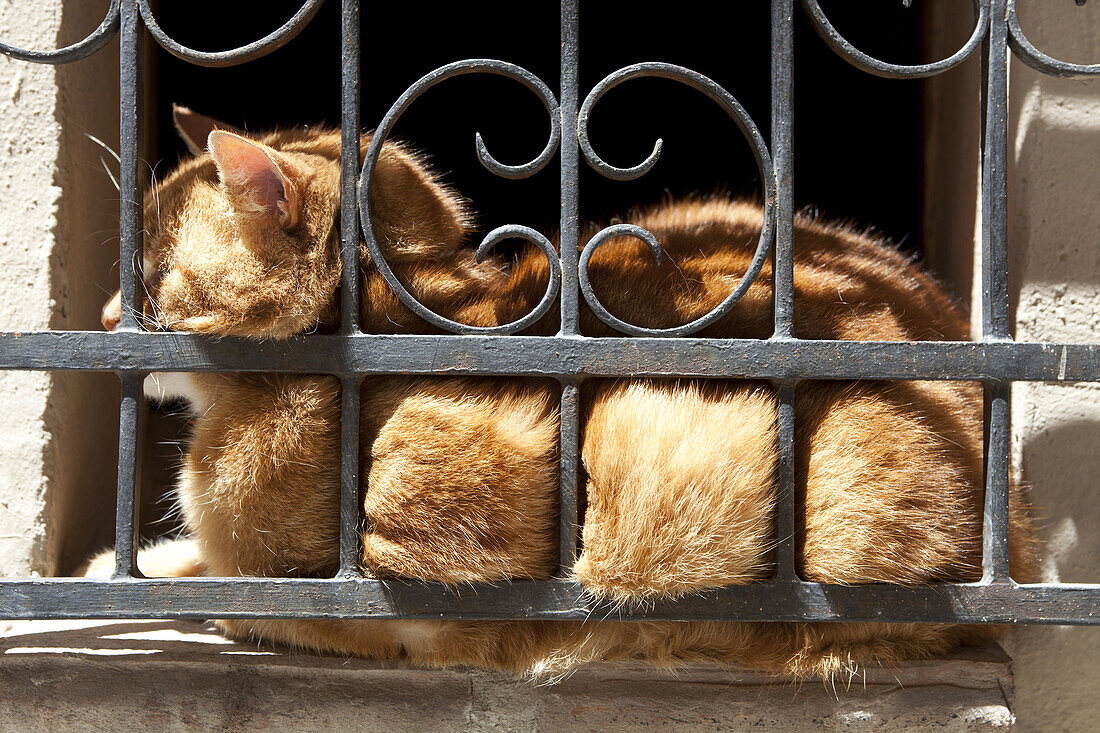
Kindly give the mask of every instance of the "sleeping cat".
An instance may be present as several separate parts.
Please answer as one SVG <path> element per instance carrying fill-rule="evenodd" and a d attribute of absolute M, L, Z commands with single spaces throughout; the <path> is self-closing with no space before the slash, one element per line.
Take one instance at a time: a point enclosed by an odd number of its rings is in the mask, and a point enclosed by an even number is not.
<path fill-rule="evenodd" d="M 769 385 L 748 380 L 638 380 L 585 381 L 582 456 L 587 504 L 575 577 L 594 596 L 629 604 L 768 577 L 777 456 L 776 397 Z M 362 563 L 365 574 L 456 583 L 549 577 L 557 562 L 557 384 L 531 379 L 391 376 L 364 380 L 360 421 L 365 522 Z M 149 325 L 183 331 L 274 340 L 334 326 L 341 263 L 338 242 L 340 132 L 301 128 L 247 136 L 179 107 L 176 123 L 193 153 L 146 198 L 144 251 Z M 796 394 L 799 574 L 807 580 L 850 584 L 882 581 L 913 584 L 980 577 L 982 480 L 981 387 L 968 382 L 805 382 Z M 177 489 L 187 535 L 141 550 L 138 563 L 147 576 L 332 576 L 338 567 L 339 385 L 328 375 L 196 374 L 151 375 L 148 386 L 155 398 L 185 396 L 197 415 Z M 468 664 L 534 674 L 557 674 L 591 660 L 640 658 L 668 666 L 702 659 L 798 675 L 830 674 L 854 662 L 889 661 L 935 654 L 993 633 L 984 628 L 927 624 L 667 622 L 225 620 L 217 623 L 227 634 L 316 650 L 434 665 Z M 545 291 L 549 267 L 540 252 L 522 250 L 512 262 L 476 267 L 466 238 L 472 226 L 468 205 L 400 144 L 386 143 L 376 169 L 371 204 L 377 235 L 393 269 L 419 301 L 447 318 L 484 327 L 509 322 L 533 309 Z M 700 317 L 722 301 L 746 269 L 759 235 L 762 209 L 751 203 L 710 199 L 667 202 L 629 219 L 655 233 L 666 254 L 658 268 L 643 243 L 626 238 L 597 250 L 588 268 L 593 287 L 612 313 L 639 326 L 668 327 Z M 938 284 L 895 251 L 849 228 L 798 218 L 795 231 L 795 335 L 803 339 L 966 340 L 967 318 Z M 363 249 L 361 323 L 367 333 L 428 333 L 434 330 L 399 303 Z M 767 338 L 772 329 L 770 264 L 731 313 L 698 335 L 706 337 Z M 1019 488 L 1010 501 L 1012 574 L 1020 581 L 1035 577 L 1035 538 Z M 581 332 L 592 337 L 618 335 L 585 310 Z M 107 574 L 114 561 L 110 551 L 92 561 L 87 574 Z M 557 316 L 547 316 L 524 333 L 553 335 Z M 107 329 L 119 323 L 117 294 L 102 314 Z"/>

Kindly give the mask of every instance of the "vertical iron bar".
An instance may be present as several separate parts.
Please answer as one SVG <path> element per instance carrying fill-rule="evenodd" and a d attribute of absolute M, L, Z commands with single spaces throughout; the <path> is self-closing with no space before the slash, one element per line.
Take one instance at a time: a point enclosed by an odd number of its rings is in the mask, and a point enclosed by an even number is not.
<path fill-rule="evenodd" d="M 778 453 L 776 484 L 777 489 L 775 522 L 776 538 L 775 562 L 776 566 L 775 579 L 781 581 L 793 581 L 798 579 L 796 567 L 797 550 L 795 512 L 795 453 L 794 449 L 795 429 L 795 382 L 785 382 L 778 385 L 777 437 Z"/>
<path fill-rule="evenodd" d="M 793 190 L 792 186 L 793 154 L 793 0 L 772 0 L 772 62 L 771 69 L 772 101 L 772 155 L 776 185 L 776 234 L 774 258 L 773 298 L 775 338 L 785 339 L 793 337 Z"/>
<path fill-rule="evenodd" d="M 357 182 L 360 168 L 360 107 L 361 99 L 360 0 L 343 0 L 341 28 L 342 77 L 341 112 L 341 212 L 340 226 L 342 271 L 340 307 L 340 332 L 351 336 L 359 331 L 359 231 Z M 341 380 L 342 405 L 341 410 L 340 531 L 340 577 L 354 577 L 360 575 L 360 482 L 359 477 L 360 441 L 360 403 L 361 375 L 342 375 Z"/>
<path fill-rule="evenodd" d="M 793 0 L 772 0 L 771 118 L 772 130 L 771 146 L 776 186 L 776 234 L 773 268 L 774 339 L 793 338 L 793 152 Z M 775 554 L 776 570 L 774 578 L 780 581 L 796 581 L 794 422 L 795 382 L 778 383 L 777 439 L 778 456 L 776 482 L 775 535 L 777 544 Z"/>
<path fill-rule="evenodd" d="M 119 131 L 120 255 L 119 263 L 121 300 L 119 331 L 133 331 L 139 328 L 137 314 L 139 310 L 137 280 L 142 277 L 138 236 L 142 230 L 143 211 L 138 171 L 142 137 L 142 83 L 139 66 L 142 48 L 142 26 L 136 0 L 122 0 L 120 7 L 120 123 Z M 137 567 L 137 535 L 139 524 L 140 439 L 143 432 L 143 374 L 135 372 L 121 373 L 121 394 L 116 508 L 115 577 L 140 576 Z"/>
<path fill-rule="evenodd" d="M 990 7 L 990 31 L 983 47 L 981 239 L 982 317 L 982 339 L 987 342 L 1012 340 L 1009 313 L 1007 246 L 1008 74 L 1009 55 L 1007 37 L 1006 0 L 992 0 Z M 1010 414 L 1010 384 L 987 383 L 985 387 L 985 503 L 983 527 L 983 582 L 1000 582 L 1009 580 L 1008 553 L 1008 504 L 1011 437 Z"/>
<path fill-rule="evenodd" d="M 341 178 L 341 195 L 340 228 L 342 267 L 340 325 L 341 333 L 349 336 L 359 331 L 359 233 L 357 184 L 360 168 L 360 104 L 361 100 L 360 51 L 360 0 L 343 0 L 342 19 Z"/>
<path fill-rule="evenodd" d="M 136 0 L 122 0 L 120 8 L 120 117 L 119 140 L 120 248 L 119 268 L 120 272 L 121 313 L 117 331 L 137 331 L 139 310 L 137 280 L 142 275 L 138 239 L 142 229 L 142 202 L 138 171 L 142 139 L 142 83 L 139 66 L 142 49 L 142 27 Z"/>
<path fill-rule="evenodd" d="M 560 482 L 559 505 L 560 510 L 559 531 L 559 571 L 563 576 L 568 574 L 576 558 L 579 520 L 578 511 L 578 483 L 580 403 L 578 384 L 575 379 L 562 379 L 562 387 L 560 421 Z"/>
<path fill-rule="evenodd" d="M 560 151 L 561 167 L 561 185 L 560 250 L 562 273 L 560 334 L 568 336 L 578 334 L 578 300 L 579 174 L 579 151 L 577 138 L 579 29 L 578 0 L 561 0 L 561 87 L 560 91 L 561 135 Z"/>
<path fill-rule="evenodd" d="M 560 106 L 561 122 L 560 164 L 561 211 L 560 218 L 560 252 L 562 276 L 560 314 L 561 312 L 560 335 L 578 335 L 578 283 L 579 225 L 579 149 L 577 140 L 579 27 L 578 0 L 561 0 Z"/>
<path fill-rule="evenodd" d="M 1009 580 L 1008 503 L 1011 437 L 1010 422 L 1011 398 L 1011 385 L 1007 383 L 996 383 L 985 386 L 986 412 L 986 434 L 985 499 L 983 529 L 983 582 L 1003 582 Z"/>
<path fill-rule="evenodd" d="M 137 542 L 140 523 L 140 456 L 139 443 L 142 436 L 145 410 L 143 388 L 145 374 L 138 372 L 125 372 L 120 375 L 122 384 L 119 436 L 118 479 L 116 503 L 115 544 L 115 577 L 142 577 L 137 569 Z"/>
<path fill-rule="evenodd" d="M 1007 259 L 1007 188 L 1008 122 L 1007 115 L 1009 58 L 1007 39 L 1006 0 L 992 0 L 990 8 L 990 30 L 983 49 L 982 138 L 982 222 L 981 235 L 983 340 L 1010 340 Z"/>
<path fill-rule="evenodd" d="M 360 565 L 360 505 L 359 486 L 360 394 L 362 375 L 346 375 L 341 378 L 341 439 L 340 443 L 341 457 L 340 484 L 340 577 L 355 577 L 361 574 Z"/>
<path fill-rule="evenodd" d="M 578 266 L 579 241 L 579 150 L 577 136 L 579 40 L 579 21 L 578 0 L 561 0 L 560 111 L 561 115 L 560 180 L 560 253 L 562 274 L 559 335 L 577 336 L 579 329 Z M 578 477 L 580 420 L 579 387 L 576 379 L 562 379 L 561 384 L 560 423 L 559 568 L 562 575 L 569 574 L 577 552 L 578 514 Z"/>

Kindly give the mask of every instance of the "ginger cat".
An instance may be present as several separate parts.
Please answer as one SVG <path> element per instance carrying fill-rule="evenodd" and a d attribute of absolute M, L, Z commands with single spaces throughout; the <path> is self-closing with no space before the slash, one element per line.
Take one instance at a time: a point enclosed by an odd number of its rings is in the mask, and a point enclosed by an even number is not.
<path fill-rule="evenodd" d="M 741 380 L 593 380 L 583 384 L 583 473 L 588 501 L 575 577 L 594 595 L 629 604 L 768 577 L 776 456 L 776 398 L 767 384 Z M 360 415 L 366 522 L 362 568 L 368 575 L 459 582 L 548 577 L 556 565 L 557 386 L 532 379 L 392 377 L 365 380 Z M 277 340 L 334 324 L 341 263 L 338 250 L 339 132 L 303 128 L 245 136 L 187 109 L 176 108 L 176 123 L 194 155 L 163 180 L 145 203 L 148 321 L 159 328 Z M 804 579 L 834 583 L 968 581 L 981 575 L 981 387 L 967 382 L 805 382 L 796 398 L 799 568 Z M 177 489 L 188 536 L 141 550 L 138 563 L 148 576 L 331 576 L 337 570 L 339 390 L 335 377 L 307 375 L 175 374 L 150 377 L 153 397 L 186 396 L 198 415 Z M 665 666 L 703 659 L 796 675 L 831 674 L 855 662 L 882 662 L 935 654 L 993 633 L 985 628 L 923 624 L 242 620 L 217 622 L 226 634 L 315 650 L 433 665 L 467 664 L 551 676 L 592 660 L 642 658 Z M 380 242 L 399 277 L 422 303 L 453 320 L 485 326 L 508 322 L 532 310 L 546 288 L 547 264 L 535 250 L 521 252 L 510 267 L 475 267 L 466 236 L 471 226 L 467 204 L 437 180 L 422 159 L 388 142 L 377 167 L 371 204 Z M 879 340 L 966 340 L 967 318 L 938 284 L 893 249 L 847 228 L 798 218 L 795 233 L 796 336 L 803 338 Z M 630 322 L 653 327 L 675 326 L 706 313 L 725 297 L 749 264 L 759 231 L 762 210 L 754 204 L 715 199 L 668 202 L 630 219 L 654 233 L 667 254 L 658 268 L 641 242 L 625 239 L 600 249 L 589 265 L 592 284 L 610 310 Z M 432 332 L 389 291 L 363 249 L 362 328 L 373 333 Z M 771 333 L 770 264 L 731 313 L 699 335 L 766 339 Z M 1019 488 L 1012 491 L 1012 574 L 1021 581 L 1035 576 L 1036 542 Z M 585 335 L 617 336 L 586 310 L 581 323 Z M 88 574 L 107 574 L 114 561 L 110 551 L 92 561 Z M 103 310 L 107 329 L 119 322 L 118 295 Z M 556 316 L 548 316 L 526 333 L 554 334 Z"/>

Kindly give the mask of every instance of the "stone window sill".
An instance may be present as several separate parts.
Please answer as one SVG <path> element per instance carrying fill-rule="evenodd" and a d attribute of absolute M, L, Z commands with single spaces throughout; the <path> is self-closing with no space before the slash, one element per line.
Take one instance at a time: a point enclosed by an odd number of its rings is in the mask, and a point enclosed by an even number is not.
<path fill-rule="evenodd" d="M 7 730 L 283 730 L 474 731 L 648 730 L 652 731 L 755 730 L 769 731 L 856 730 L 926 730 L 965 731 L 1013 727 L 1011 659 L 997 646 L 986 647 L 935 660 L 910 663 L 892 669 L 870 668 L 863 675 L 829 684 L 816 681 L 793 685 L 756 672 L 696 665 L 671 675 L 634 662 L 586 666 L 558 685 L 543 686 L 477 670 L 422 670 L 400 664 L 298 654 L 282 649 L 236 643 L 219 636 L 209 625 L 185 621 L 114 621 L 0 622 L 0 728 Z"/>

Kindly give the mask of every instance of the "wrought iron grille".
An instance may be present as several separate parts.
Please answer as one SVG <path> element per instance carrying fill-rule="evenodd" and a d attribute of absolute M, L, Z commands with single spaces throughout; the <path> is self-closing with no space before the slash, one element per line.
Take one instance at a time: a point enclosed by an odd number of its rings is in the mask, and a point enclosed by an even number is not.
<path fill-rule="evenodd" d="M 771 0 L 771 146 L 735 98 L 718 84 L 693 70 L 665 63 L 643 63 L 619 69 L 599 82 L 583 99 L 578 84 L 578 0 L 561 0 L 560 95 L 526 69 L 498 60 L 465 60 L 442 66 L 410 86 L 382 120 L 360 169 L 360 0 L 342 0 L 342 80 L 341 327 L 339 333 L 260 343 L 140 329 L 134 316 L 139 273 L 121 269 L 122 321 L 115 332 L 0 332 L 0 368 L 24 370 L 98 370 L 118 373 L 122 387 L 116 523 L 116 574 L 111 580 L 60 578 L 0 580 L 0 618 L 147 617 L 232 618 L 259 617 L 527 619 L 617 618 L 1100 624 L 1100 584 L 1017 584 L 1008 575 L 1008 508 L 1011 384 L 1016 381 L 1100 382 L 1100 344 L 1018 343 L 1011 336 L 1007 267 L 1007 76 L 1010 53 L 1045 74 L 1075 78 L 1100 75 L 1100 65 L 1070 64 L 1047 56 L 1028 41 L 1017 19 L 1015 0 L 973 0 L 975 24 L 969 41 L 949 58 L 921 65 L 889 64 L 859 51 L 834 28 L 817 0 L 801 1 L 819 35 L 845 60 L 869 74 L 891 78 L 923 78 L 946 71 L 979 52 L 982 64 L 981 234 L 982 330 L 977 342 L 864 343 L 793 338 L 793 0 Z M 579 379 L 586 377 L 715 377 L 771 380 L 778 390 L 779 459 L 776 573 L 768 582 L 722 588 L 676 601 L 622 609 L 601 606 L 566 577 L 575 555 L 578 533 Z M 142 378 L 151 371 L 240 371 L 333 374 L 342 383 L 340 572 L 333 578 L 142 578 L 136 569 L 137 443 L 142 431 Z M 359 387 L 365 375 L 387 374 L 548 376 L 560 382 L 560 579 L 454 588 L 431 583 L 363 578 L 359 568 Z M 802 581 L 796 573 L 794 393 L 800 379 L 975 380 L 985 384 L 986 467 L 982 580 L 907 588 L 885 584 L 838 586 Z M 537 94 L 548 114 L 551 134 L 542 152 L 526 165 L 506 166 L 493 158 L 479 134 L 476 151 L 484 167 L 505 179 L 532 176 L 560 153 L 560 255 L 543 235 L 526 227 L 510 225 L 487 234 L 479 253 L 506 237 L 522 237 L 542 247 L 553 275 L 537 309 L 511 324 L 479 329 L 450 321 L 420 305 L 391 272 L 373 234 L 367 199 L 380 147 L 399 116 L 423 91 L 452 77 L 474 73 L 502 75 Z M 597 155 L 587 135 L 589 113 L 607 90 L 638 77 L 661 77 L 681 83 L 707 96 L 729 115 L 754 152 L 764 191 L 763 229 L 752 266 L 729 297 L 711 313 L 675 329 L 646 329 L 621 321 L 600 305 L 585 271 L 594 248 L 622 233 L 642 240 L 659 256 L 660 247 L 650 232 L 624 224 L 603 229 L 579 252 L 578 175 L 582 160 L 608 178 L 629 179 L 646 174 L 661 153 L 660 139 L 646 160 L 631 168 L 614 168 Z M 141 137 L 143 26 L 165 51 L 196 65 L 225 68 L 269 54 L 293 39 L 313 18 L 324 0 L 307 0 L 286 24 L 258 41 L 224 52 L 200 52 L 181 45 L 160 28 L 147 0 L 113 0 L 99 28 L 77 44 L 55 51 L 30 51 L 0 43 L 3 54 L 34 63 L 64 64 L 89 56 L 120 35 L 120 261 L 135 263 L 142 216 L 138 153 Z M 450 335 L 367 335 L 359 330 L 357 302 L 360 231 L 391 288 L 406 306 Z M 774 257 L 774 335 L 767 340 L 699 339 L 690 335 L 732 310 L 769 256 Z M 577 332 L 580 296 L 602 320 L 627 338 L 589 338 Z M 560 302 L 560 334 L 550 337 L 511 336 L 546 312 Z"/>

